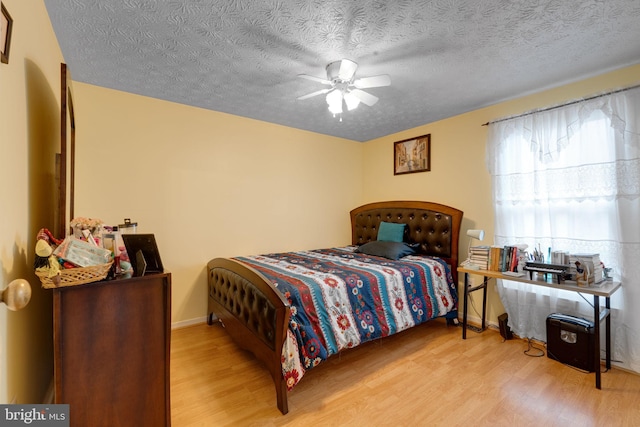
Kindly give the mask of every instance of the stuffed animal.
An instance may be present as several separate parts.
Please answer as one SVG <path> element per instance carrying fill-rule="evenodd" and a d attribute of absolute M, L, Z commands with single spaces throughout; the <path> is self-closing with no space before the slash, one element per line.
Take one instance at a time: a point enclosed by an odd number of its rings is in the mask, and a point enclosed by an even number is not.
<path fill-rule="evenodd" d="M 38 234 L 35 249 L 34 269 L 37 271 L 47 272 L 49 278 L 59 275 L 60 267 L 57 257 L 53 253 L 54 248 L 51 246 L 50 242 L 54 242 L 55 244 L 59 244 L 60 240 L 54 238 L 52 234 L 46 229 L 41 229 Z"/>

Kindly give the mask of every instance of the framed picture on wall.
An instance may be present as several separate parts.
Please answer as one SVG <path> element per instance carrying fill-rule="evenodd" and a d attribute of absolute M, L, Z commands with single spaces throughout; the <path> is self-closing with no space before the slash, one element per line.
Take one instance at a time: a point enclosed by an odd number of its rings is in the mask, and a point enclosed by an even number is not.
<path fill-rule="evenodd" d="M 430 171 L 430 134 L 395 142 L 394 145 L 394 175 Z"/>
<path fill-rule="evenodd" d="M 11 17 L 3 4 L 1 4 L 0 29 L 0 59 L 2 63 L 8 63 L 9 57 L 9 52 L 11 37 L 11 33 L 12 29 L 13 21 Z"/>

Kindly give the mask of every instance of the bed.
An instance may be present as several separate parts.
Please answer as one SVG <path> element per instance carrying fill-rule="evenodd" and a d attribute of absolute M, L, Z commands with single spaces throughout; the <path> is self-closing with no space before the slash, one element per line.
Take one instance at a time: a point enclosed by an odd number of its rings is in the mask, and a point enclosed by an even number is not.
<path fill-rule="evenodd" d="M 352 231 L 351 245 L 344 247 L 231 258 L 215 258 L 208 262 L 208 324 L 213 325 L 215 317 L 239 346 L 251 352 L 267 367 L 275 384 L 278 409 L 285 415 L 288 411 L 287 394 L 306 372 L 332 355 L 361 343 L 381 338 L 438 317 L 444 317 L 451 321 L 457 321 L 457 290 L 458 241 L 463 211 L 437 203 L 418 201 L 390 201 L 367 204 L 350 211 Z M 397 242 L 400 229 L 402 242 Z"/>

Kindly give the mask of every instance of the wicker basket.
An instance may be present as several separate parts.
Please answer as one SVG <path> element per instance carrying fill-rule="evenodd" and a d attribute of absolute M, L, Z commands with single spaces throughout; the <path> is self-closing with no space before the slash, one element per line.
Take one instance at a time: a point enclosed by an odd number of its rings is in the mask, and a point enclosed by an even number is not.
<path fill-rule="evenodd" d="M 49 278 L 47 272 L 36 271 L 36 275 L 39 277 L 43 287 L 48 289 L 86 284 L 102 280 L 106 277 L 110 269 L 112 262 L 109 263 L 87 267 L 64 269 L 60 270 L 60 274 Z"/>

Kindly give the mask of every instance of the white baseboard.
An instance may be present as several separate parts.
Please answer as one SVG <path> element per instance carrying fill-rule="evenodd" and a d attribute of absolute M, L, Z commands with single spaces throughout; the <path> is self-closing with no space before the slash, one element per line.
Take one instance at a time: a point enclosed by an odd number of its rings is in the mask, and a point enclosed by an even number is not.
<path fill-rule="evenodd" d="M 177 329 L 195 325 L 197 324 L 206 323 L 207 317 L 208 316 L 202 316 L 204 317 L 200 317 L 181 321 L 172 323 L 171 325 L 171 329 Z"/>
<path fill-rule="evenodd" d="M 482 323 L 482 321 L 480 317 L 475 316 L 471 315 L 468 312 L 468 317 L 467 319 L 469 324 L 479 327 Z M 489 328 L 499 329 L 499 325 L 496 323 L 487 319 L 485 322 L 486 327 Z M 457 320 L 459 320 L 460 324 L 462 324 L 462 319 L 461 317 Z M 460 315 L 463 313 L 459 313 Z"/>

